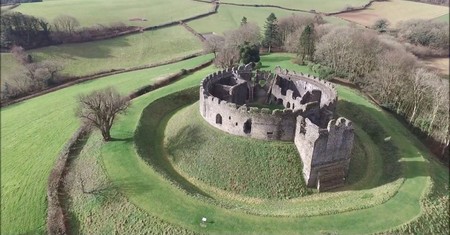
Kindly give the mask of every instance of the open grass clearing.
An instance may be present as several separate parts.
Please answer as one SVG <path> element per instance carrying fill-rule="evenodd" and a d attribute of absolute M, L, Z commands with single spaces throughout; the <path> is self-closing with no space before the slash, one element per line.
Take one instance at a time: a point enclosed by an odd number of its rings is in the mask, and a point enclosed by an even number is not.
<path fill-rule="evenodd" d="M 72 135 L 79 125 L 79 121 L 74 115 L 77 95 L 110 86 L 115 86 L 121 93 L 128 93 L 146 85 L 150 84 L 167 75 L 179 72 L 183 68 L 191 68 L 210 60 L 212 55 L 207 55 L 185 61 L 164 66 L 106 77 L 76 85 L 13 105 L 1 109 L 1 138 L 2 142 L 1 149 L 1 203 L 2 207 L 1 228 L 1 234 L 45 233 L 46 205 L 46 189 L 47 179 L 59 152 L 65 143 Z"/>
<path fill-rule="evenodd" d="M 264 8 L 246 7 L 227 5 L 221 5 L 219 8 L 218 13 L 211 15 L 206 18 L 204 18 L 188 22 L 188 25 L 200 33 L 210 33 L 212 32 L 220 34 L 228 30 L 237 29 L 240 25 L 241 19 L 245 16 L 249 22 L 253 22 L 258 24 L 262 31 L 264 29 L 264 25 L 267 17 L 272 13 L 274 13 L 278 19 L 293 14 L 308 15 L 312 17 L 315 15 L 313 14 L 300 12 L 296 12 L 274 8 Z M 343 20 L 336 17 L 324 17 L 325 20 L 331 23 L 336 24 L 346 24 L 346 21 Z"/>
<path fill-rule="evenodd" d="M 117 22 L 121 22 L 129 25 L 142 26 L 146 27 L 179 20 L 210 11 L 212 7 L 211 4 L 202 3 L 189 0 L 129 0 L 125 1 L 119 0 L 96 0 L 92 1 L 88 0 L 48 0 L 35 3 L 24 3 L 13 10 L 26 14 L 44 18 L 51 22 L 57 15 L 67 14 L 76 18 L 82 26 L 91 26 L 99 24 L 107 25 Z M 145 21 L 129 21 L 134 18 L 139 18 L 147 20 Z"/>
<path fill-rule="evenodd" d="M 41 61 L 46 59 L 59 61 L 66 66 L 61 73 L 72 76 L 79 76 L 106 71 L 113 69 L 126 68 L 150 64 L 158 62 L 167 61 L 176 57 L 182 57 L 196 52 L 200 52 L 202 48 L 199 40 L 189 32 L 180 26 L 176 26 L 153 31 L 148 31 L 141 33 L 105 40 L 84 43 L 66 44 L 56 46 L 52 46 L 28 51 L 36 61 Z"/>
<path fill-rule="evenodd" d="M 9 80 L 11 76 L 13 76 L 15 72 L 19 70 L 23 70 L 24 68 L 21 64 L 17 62 L 11 53 L 0 53 L 1 58 L 0 63 L 0 74 L 2 82 L 2 83 Z"/>
<path fill-rule="evenodd" d="M 377 20 L 382 18 L 386 19 L 391 23 L 390 27 L 395 28 L 400 21 L 404 21 L 412 19 L 432 19 L 449 13 L 449 7 L 436 5 L 403 0 L 389 0 L 391 1 L 373 2 L 371 6 L 366 9 L 359 11 L 343 13 L 336 15 L 339 17 L 366 26 L 372 26 Z"/>
<path fill-rule="evenodd" d="M 449 75 L 449 69 L 450 63 L 449 65 L 450 58 L 431 58 L 427 59 L 424 59 L 422 60 L 425 64 L 427 66 L 433 69 L 434 69 L 439 73 L 445 75 Z"/>
<path fill-rule="evenodd" d="M 318 12 L 325 12 L 325 13 L 341 11 L 348 7 L 360 7 L 368 3 L 370 0 L 335 0 L 331 1 L 327 0 L 275 0 L 277 1 L 269 0 L 225 0 L 221 2 L 229 3 L 246 4 L 260 4 L 273 5 L 287 8 L 298 9 L 307 11 L 314 10 Z"/>
<path fill-rule="evenodd" d="M 186 227 L 195 231 L 217 233 L 221 232 L 254 233 L 297 233 L 301 232 L 306 234 L 322 232 L 356 233 L 357 234 L 383 231 L 409 222 L 421 214 L 420 201 L 431 180 L 428 168 L 441 172 L 441 176 L 448 181 L 448 173 L 443 167 L 425 159 L 429 159 L 428 152 L 412 134 L 391 116 L 381 111 L 356 92 L 348 88 L 338 87 L 340 98 L 367 108 L 392 138 L 393 143 L 399 148 L 401 162 L 403 170 L 402 175 L 404 182 L 396 194 L 386 203 L 366 209 L 347 212 L 334 215 L 329 215 L 310 217 L 261 217 L 226 209 L 206 203 L 188 195 L 170 183 L 136 153 L 133 143 L 129 141 L 118 141 L 105 144 L 102 150 L 103 161 L 110 177 L 114 184 L 137 206 L 172 223 Z M 113 134 L 120 138 L 128 139 L 134 136 L 133 131 L 138 124 L 142 110 L 149 104 L 159 98 L 189 87 L 197 86 L 202 78 L 193 76 L 180 81 L 169 86 L 143 96 L 135 101 L 128 115 L 120 120 L 114 127 Z M 199 221 L 204 215 L 214 222 L 209 223 L 206 228 L 200 228 Z M 299 66 L 291 65 L 288 69 L 294 70 Z M 280 64 L 289 63 L 290 62 L 276 61 Z M 156 139 L 151 142 L 158 143 Z"/>

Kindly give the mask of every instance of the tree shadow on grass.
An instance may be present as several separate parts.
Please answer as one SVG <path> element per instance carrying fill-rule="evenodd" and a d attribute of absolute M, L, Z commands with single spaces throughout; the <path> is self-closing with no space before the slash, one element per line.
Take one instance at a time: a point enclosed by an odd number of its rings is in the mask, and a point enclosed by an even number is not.
<path fill-rule="evenodd" d="M 119 141 L 120 142 L 129 143 L 133 141 L 133 137 L 123 138 L 118 138 L 112 137 L 109 141 L 115 142 Z"/>
<path fill-rule="evenodd" d="M 374 156 L 381 158 L 374 161 L 381 161 L 383 166 L 379 169 L 365 169 L 368 170 L 383 171 L 376 185 L 364 185 L 357 188 L 358 190 L 374 188 L 386 184 L 393 182 L 401 178 L 407 178 L 424 177 L 428 176 L 429 163 L 425 160 L 421 161 L 412 160 L 412 158 L 420 157 L 422 152 L 412 153 L 400 148 L 399 143 L 402 141 L 409 141 L 413 136 L 406 132 L 395 133 L 396 130 L 390 130 L 386 124 L 383 123 L 387 120 L 378 119 L 380 111 L 366 106 L 357 104 L 343 100 L 338 101 L 338 113 L 343 116 L 351 120 L 357 126 L 363 130 L 367 134 L 378 149 L 379 153 Z M 394 139 L 400 137 L 393 137 L 394 134 L 401 135 L 400 139 Z M 400 122 L 398 124 L 399 128 L 404 129 Z M 421 152 L 423 148 L 418 147 Z M 349 173 L 352 174 L 352 167 Z M 385 115 L 391 115 L 386 112 Z M 364 175 L 359 176 L 364 178 Z"/>

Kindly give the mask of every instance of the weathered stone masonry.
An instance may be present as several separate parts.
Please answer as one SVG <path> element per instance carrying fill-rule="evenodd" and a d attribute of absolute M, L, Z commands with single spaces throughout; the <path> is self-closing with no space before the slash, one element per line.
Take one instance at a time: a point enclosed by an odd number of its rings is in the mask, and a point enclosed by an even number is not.
<path fill-rule="evenodd" d="M 200 112 L 206 121 L 215 127 L 231 134 L 260 139 L 273 140 L 294 141 L 303 162 L 303 172 L 306 183 L 310 187 L 317 187 L 320 191 L 342 186 L 347 175 L 353 143 L 353 129 L 350 121 L 342 117 L 335 119 L 335 112 L 337 101 L 337 93 L 332 84 L 302 73 L 298 74 L 277 68 L 274 74 L 268 72 L 252 71 L 251 66 L 241 66 L 237 68 L 231 68 L 209 75 L 202 81 L 200 89 Z M 283 105 L 285 109 L 276 109 L 248 107 L 255 104 L 278 104 Z"/>

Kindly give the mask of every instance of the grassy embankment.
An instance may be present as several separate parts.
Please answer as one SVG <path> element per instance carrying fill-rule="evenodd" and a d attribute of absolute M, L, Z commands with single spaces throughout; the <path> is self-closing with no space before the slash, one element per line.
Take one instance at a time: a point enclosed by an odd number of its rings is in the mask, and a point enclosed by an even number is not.
<path fill-rule="evenodd" d="M 37 3 L 32 3 L 22 4 L 13 10 L 26 14 L 44 18 L 51 22 L 57 16 L 63 14 L 67 14 L 76 18 L 82 26 L 91 26 L 99 24 L 106 25 L 117 22 L 121 22 L 129 25 L 144 26 L 144 27 L 157 25 L 163 23 L 180 20 L 192 16 L 208 12 L 211 8 L 211 4 L 202 3 L 186 0 L 181 1 L 177 0 L 129 0 L 125 1 L 117 0 L 98 0 L 94 1 L 84 0 L 59 0 L 57 1 L 45 1 Z M 147 21 L 129 21 L 134 18 L 142 18 Z"/>
<path fill-rule="evenodd" d="M 121 93 L 128 93 L 138 88 L 156 81 L 161 77 L 178 72 L 183 68 L 192 68 L 212 58 L 208 55 L 185 61 L 150 69 L 110 76 L 80 84 L 54 92 L 1 109 L 1 136 L 2 140 L 1 151 L 1 195 L 2 214 L 1 221 L 1 234 L 41 233 L 45 231 L 46 207 L 46 185 L 48 176 L 60 149 L 71 136 L 80 123 L 74 115 L 77 95 L 110 86 L 115 86 Z"/>
<path fill-rule="evenodd" d="M 172 185 L 152 168 L 148 166 L 147 162 L 136 154 L 133 143 L 129 141 L 120 141 L 106 144 L 102 149 L 103 161 L 110 177 L 115 185 L 136 205 L 143 209 L 168 221 L 196 231 L 223 232 L 258 232 L 273 233 L 282 231 L 288 233 L 334 232 L 347 233 L 367 233 L 387 230 L 400 225 L 406 224 L 421 214 L 420 205 L 423 194 L 429 187 L 431 181 L 443 188 L 447 187 L 448 174 L 443 167 L 430 160 L 428 153 L 423 147 L 404 127 L 388 114 L 382 112 L 355 92 L 347 88 L 339 87 L 339 93 L 341 98 L 363 109 L 376 119 L 383 127 L 387 135 L 392 136 L 392 143 L 397 147 L 402 169 L 394 169 L 401 172 L 401 177 L 404 181 L 394 196 L 385 203 L 361 210 L 356 210 L 343 213 L 311 217 L 260 217 L 237 211 L 231 211 L 204 202 L 189 196 Z M 133 129 L 137 126 L 142 111 L 148 104 L 161 97 L 183 89 L 187 87 L 196 86 L 202 78 L 192 78 L 192 80 L 183 80 L 157 91 L 148 94 L 136 100 L 128 115 L 115 125 L 113 133 L 120 138 L 128 139 L 134 137 Z M 149 136 L 151 143 L 156 144 L 152 151 L 158 153 L 161 147 L 157 147 L 164 127 L 160 126 L 157 132 L 160 136 Z M 207 228 L 202 228 L 197 224 L 203 215 L 209 218 L 214 222 L 209 224 Z M 276 56 L 269 57 L 273 63 L 267 62 L 263 64 L 287 64 L 291 64 Z M 440 178 L 430 178 L 430 171 L 438 171 Z M 333 207 L 339 207 L 344 206 L 340 202 L 332 201 Z M 158 158 L 157 156 L 149 155 L 142 158 Z M 370 184 L 368 190 L 378 189 Z M 367 196 L 365 200 L 370 201 L 371 194 Z M 296 66 L 292 65 L 287 67 L 294 70 Z M 323 194 L 324 198 L 334 193 Z M 355 193 L 365 190 L 361 189 Z M 396 215 L 389 217 L 385 215 Z"/>

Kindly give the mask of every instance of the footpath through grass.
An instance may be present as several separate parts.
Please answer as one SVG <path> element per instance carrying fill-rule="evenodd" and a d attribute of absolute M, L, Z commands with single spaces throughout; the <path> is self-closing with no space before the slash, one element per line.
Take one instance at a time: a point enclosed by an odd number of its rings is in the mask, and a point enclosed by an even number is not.
<path fill-rule="evenodd" d="M 211 59 L 212 55 L 207 55 L 185 61 L 164 66 L 106 77 L 76 85 L 35 98 L 1 109 L 1 194 L 1 234 L 44 233 L 46 216 L 46 189 L 47 179 L 59 152 L 65 143 L 72 135 L 80 124 L 74 113 L 77 95 L 110 86 L 114 86 L 122 93 L 127 94 L 145 85 L 151 84 L 164 76 L 178 72 L 183 68 L 192 68 Z"/>
<path fill-rule="evenodd" d="M 178 21 L 185 18 L 207 12 L 212 8 L 211 4 L 201 3 L 189 0 L 129 0 L 125 1 L 121 0 L 97 0 L 93 1 L 87 0 L 57 0 L 49 1 L 45 1 L 34 3 L 28 3 L 22 4 L 13 10 L 22 13 L 44 18 L 51 22 L 57 15 L 66 14 L 76 17 L 82 26 L 91 26 L 99 24 L 106 25 L 111 23 L 120 22 L 130 25 L 143 26 L 151 26 L 172 21 Z M 145 19 L 145 21 L 129 21 L 134 18 Z"/>
<path fill-rule="evenodd" d="M 103 162 L 114 185 L 118 187 L 133 203 L 151 214 L 178 225 L 200 232 L 218 233 L 222 232 L 235 233 L 303 233 L 308 234 L 325 232 L 351 234 L 371 233 L 387 230 L 408 223 L 421 214 L 421 198 L 429 187 L 431 181 L 435 181 L 442 187 L 447 187 L 442 179 L 448 180 L 448 173 L 444 168 L 433 161 L 429 162 L 429 154 L 407 129 L 391 116 L 381 111 L 356 92 L 348 88 L 338 87 L 339 98 L 363 107 L 383 126 L 387 135 L 391 136 L 393 144 L 398 148 L 401 169 L 394 169 L 399 171 L 404 182 L 393 197 L 383 204 L 364 209 L 335 214 L 310 217 L 264 217 L 247 214 L 239 211 L 229 210 L 210 204 L 189 195 L 172 184 L 147 163 L 143 158 L 153 158 L 158 156 L 138 156 L 132 141 L 120 141 L 108 143 L 102 149 Z M 113 128 L 113 134 L 116 138 L 129 139 L 133 137 L 143 109 L 157 99 L 189 87 L 197 86 L 203 77 L 203 71 L 197 73 L 171 85 L 143 96 L 135 101 L 128 115 L 119 121 Z M 273 66 L 279 64 L 290 70 L 298 70 L 299 66 L 293 65 L 281 55 L 272 55 L 266 58 L 273 61 L 268 63 L 263 57 L 263 64 Z M 199 226 L 200 220 L 204 215 L 211 221 L 205 229 Z M 430 170 L 440 172 L 441 179 L 437 180 L 431 178 Z M 151 143 L 161 143 L 162 139 L 156 136 L 149 136 Z M 158 152 L 160 147 L 156 144 L 153 152 Z M 164 127 L 160 127 L 158 131 L 163 131 Z M 335 202 L 331 202 L 336 206 L 341 206 Z"/>

